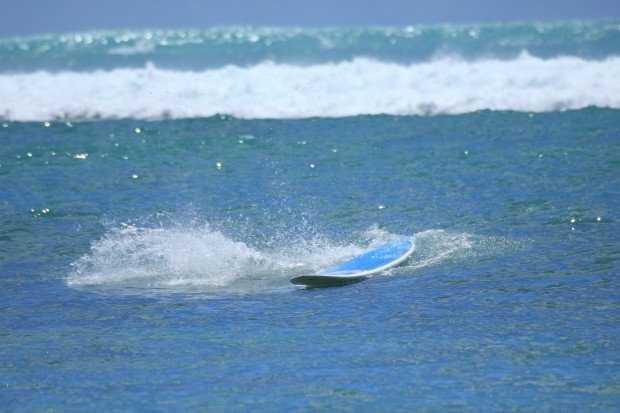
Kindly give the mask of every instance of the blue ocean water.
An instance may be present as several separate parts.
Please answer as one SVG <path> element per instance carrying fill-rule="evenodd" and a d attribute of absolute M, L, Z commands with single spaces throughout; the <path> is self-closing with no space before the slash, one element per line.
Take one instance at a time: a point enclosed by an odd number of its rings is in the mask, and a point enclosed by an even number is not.
<path fill-rule="evenodd" d="M 314 29 L 234 27 L 203 30 L 155 30 L 57 35 L 0 40 L 0 405 L 4 411 L 90 410 L 185 411 L 617 411 L 620 407 L 619 295 L 620 43 L 620 21 L 495 25 Z M 335 265 L 382 243 L 405 237 L 416 242 L 416 251 L 405 265 L 353 286 L 307 290 L 289 284 L 289 278 Z"/>

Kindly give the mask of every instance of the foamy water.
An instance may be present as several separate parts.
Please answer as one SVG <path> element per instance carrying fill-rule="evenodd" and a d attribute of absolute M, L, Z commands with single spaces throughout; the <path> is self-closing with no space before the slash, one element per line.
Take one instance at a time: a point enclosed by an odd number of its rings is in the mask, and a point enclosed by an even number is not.
<path fill-rule="evenodd" d="M 325 238 L 317 237 L 307 240 L 301 238 L 291 242 L 263 248 L 253 247 L 243 242 L 233 240 L 207 225 L 195 226 L 177 226 L 169 228 L 138 228 L 129 224 L 111 230 L 103 237 L 92 244 L 91 251 L 73 264 L 73 271 L 67 278 L 68 286 L 101 285 L 138 288 L 143 290 L 153 288 L 165 288 L 231 289 L 239 290 L 267 288 L 288 285 L 288 277 L 316 271 L 344 261 L 388 241 L 406 237 L 373 227 L 356 237 L 359 241 L 347 243 L 335 242 Z M 416 245 L 416 252 L 404 265 L 386 274 L 402 274 L 439 264 L 445 261 L 483 254 L 484 250 L 476 237 L 469 234 L 448 232 L 441 230 L 427 230 L 409 236 Z"/>
<path fill-rule="evenodd" d="M 143 68 L 121 68 L 107 71 L 81 72 L 68 71 L 0 74 L 0 119 L 20 121 L 36 121 L 56 119 L 104 119 L 127 118 L 143 119 L 208 117 L 217 114 L 226 114 L 241 118 L 281 118 L 338 117 L 370 114 L 413 115 L 459 114 L 488 109 L 540 112 L 575 109 L 593 106 L 604 108 L 620 108 L 620 57 L 613 56 L 602 60 L 588 60 L 578 57 L 537 58 L 523 52 L 517 59 L 509 60 L 492 59 L 468 61 L 457 58 L 441 58 L 426 62 L 406 65 L 358 57 L 350 61 L 302 66 L 264 62 L 248 67 L 231 65 L 220 68 L 201 71 L 186 71 L 162 69 L 150 64 Z"/>

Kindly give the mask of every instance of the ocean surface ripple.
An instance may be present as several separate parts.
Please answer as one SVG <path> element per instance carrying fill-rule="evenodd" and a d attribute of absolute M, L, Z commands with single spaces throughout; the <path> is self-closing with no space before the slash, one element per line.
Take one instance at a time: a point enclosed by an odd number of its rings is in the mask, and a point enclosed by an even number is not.
<path fill-rule="evenodd" d="M 0 411 L 423 411 L 620 412 L 620 138 L 620 24 L 616 21 L 577 22 L 310 29 L 250 27 L 76 33 L 0 40 Z M 290 284 L 290 278 L 341 262 L 384 242 L 401 238 L 413 239 L 417 249 L 404 265 L 345 288 L 304 289 Z"/>

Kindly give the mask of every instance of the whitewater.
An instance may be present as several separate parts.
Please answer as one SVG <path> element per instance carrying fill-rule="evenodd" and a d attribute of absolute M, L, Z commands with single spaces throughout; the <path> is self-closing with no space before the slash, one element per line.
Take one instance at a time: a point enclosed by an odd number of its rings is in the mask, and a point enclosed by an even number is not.
<path fill-rule="evenodd" d="M 74 287 L 85 286 L 122 287 L 143 293 L 146 288 L 172 291 L 183 290 L 202 293 L 215 290 L 238 291 L 268 290 L 284 286 L 292 274 L 311 273 L 351 258 L 386 242 L 409 237 L 416 245 L 416 260 L 410 260 L 404 265 L 389 272 L 400 274 L 416 271 L 452 260 L 460 261 L 492 254 L 501 254 L 509 248 L 522 247 L 510 240 L 439 230 L 425 230 L 410 236 L 394 234 L 374 226 L 354 236 L 356 242 L 343 242 L 316 234 L 310 237 L 282 235 L 271 239 L 269 245 L 258 246 L 232 239 L 209 224 L 194 224 L 188 225 L 177 224 L 164 227 L 141 227 L 127 223 L 111 229 L 91 246 L 90 252 L 72 264 L 72 272 L 67 278 L 67 284 Z"/>
<path fill-rule="evenodd" d="M 9 121 L 39 121 L 56 120 L 197 118 L 223 114 L 246 119 L 279 119 L 387 114 L 392 115 L 418 115 L 461 114 L 485 110 L 507 110 L 527 112 L 547 112 L 593 107 L 620 109 L 620 56 L 611 56 L 601 60 L 592 60 L 571 56 L 543 59 L 524 52 L 514 60 L 491 59 L 469 61 L 458 57 L 443 57 L 426 62 L 403 64 L 362 57 L 346 61 L 308 65 L 283 64 L 267 61 L 247 67 L 234 65 L 198 71 L 185 71 L 160 68 L 150 63 L 141 68 L 122 68 L 86 72 L 70 71 L 53 72 L 42 70 L 30 73 L 0 73 L 0 118 Z"/>

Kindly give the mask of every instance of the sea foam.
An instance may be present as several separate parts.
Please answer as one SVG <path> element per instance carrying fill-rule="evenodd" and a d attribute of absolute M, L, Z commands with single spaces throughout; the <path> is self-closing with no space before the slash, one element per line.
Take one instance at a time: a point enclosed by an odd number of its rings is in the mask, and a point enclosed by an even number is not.
<path fill-rule="evenodd" d="M 610 57 L 604 60 L 587 60 L 576 57 L 539 58 L 523 53 L 517 59 L 509 60 L 494 59 L 471 61 L 448 57 L 406 65 L 363 58 L 343 62 L 302 66 L 264 62 L 250 67 L 230 66 L 201 71 L 178 71 L 158 68 L 151 64 L 139 69 L 129 68 L 89 72 L 44 72 L 0 74 L 0 119 L 22 121 L 136 118 L 145 119 L 207 117 L 221 113 L 247 119 L 276 118 L 339 117 L 372 114 L 410 115 L 459 114 L 488 109 L 540 112 L 576 109 L 592 106 L 607 108 L 620 108 L 620 57 Z"/>
<path fill-rule="evenodd" d="M 389 272 L 393 274 L 412 274 L 423 268 L 432 267 L 447 262 L 485 253 L 486 249 L 480 241 L 485 239 L 462 233 L 454 233 L 441 230 L 427 230 L 409 236 L 393 234 L 385 230 L 374 227 L 353 236 L 356 240 L 338 241 L 318 236 L 308 238 L 282 239 L 274 245 L 255 246 L 230 237 L 206 224 L 151 228 L 126 225 L 112 229 L 102 238 L 93 242 L 90 251 L 72 264 L 73 270 L 66 280 L 69 286 L 94 286 L 119 288 L 136 292 L 155 291 L 246 291 L 290 287 L 288 280 L 291 276 L 313 272 L 342 262 L 390 240 L 409 238 L 417 245 L 414 255 L 402 266 Z"/>

